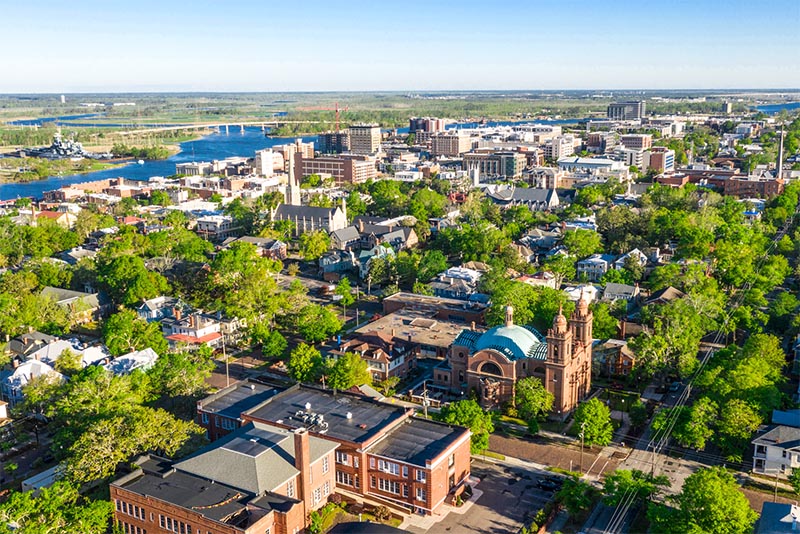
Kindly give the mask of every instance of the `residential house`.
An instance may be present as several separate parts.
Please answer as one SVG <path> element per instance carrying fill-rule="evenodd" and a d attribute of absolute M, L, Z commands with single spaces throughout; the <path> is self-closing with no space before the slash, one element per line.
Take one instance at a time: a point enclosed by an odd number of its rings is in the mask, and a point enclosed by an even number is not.
<path fill-rule="evenodd" d="M 641 292 L 638 285 L 631 285 L 615 283 L 607 283 L 604 288 L 602 300 L 610 302 L 614 302 L 618 300 L 625 300 L 630 303 L 636 300 Z"/>
<path fill-rule="evenodd" d="M 369 331 L 356 335 L 358 336 L 342 343 L 328 353 L 335 358 L 349 352 L 356 353 L 367 363 L 374 382 L 379 382 L 395 376 L 403 379 L 408 372 L 416 367 L 416 356 L 419 346 L 402 338 L 395 337 L 396 332 L 387 332 Z"/>
<path fill-rule="evenodd" d="M 478 292 L 478 284 L 482 274 L 477 271 L 461 267 L 451 267 L 438 275 L 437 279 L 429 284 L 437 297 L 460 299 L 467 299 Z"/>
<path fill-rule="evenodd" d="M 138 369 L 145 371 L 153 367 L 158 359 L 158 355 L 153 349 L 148 347 L 148 348 L 123 355 L 117 357 L 102 366 L 114 375 L 127 375 Z"/>
<path fill-rule="evenodd" d="M 61 381 L 65 380 L 65 376 L 55 371 L 49 364 L 36 360 L 29 360 L 19 365 L 11 370 L 0 371 L 0 393 L 5 401 L 12 407 L 24 400 L 23 388 L 34 379 L 42 376 L 46 376 L 55 381 Z"/>
<path fill-rule="evenodd" d="M 335 250 L 325 253 L 319 260 L 319 268 L 320 274 L 326 281 L 338 281 L 341 277 L 347 273 L 358 271 L 360 265 L 354 253 L 350 250 Z"/>
<path fill-rule="evenodd" d="M 557 284 L 557 277 L 552 272 L 546 271 L 540 271 L 532 275 L 524 275 L 516 279 L 518 281 L 536 287 L 547 287 L 553 289 L 557 289 L 556 282 Z"/>
<path fill-rule="evenodd" d="M 627 341 L 614 339 L 610 339 L 593 347 L 593 370 L 606 377 L 626 376 L 630 374 L 635 367 L 636 357 L 632 350 L 628 348 Z"/>
<path fill-rule="evenodd" d="M 172 349 L 180 345 L 186 345 L 190 348 L 198 348 L 202 345 L 213 347 L 219 346 L 222 340 L 220 321 L 215 317 L 198 312 L 194 312 L 184 317 L 180 314 L 174 317 L 162 319 L 162 330 Z"/>
<path fill-rule="evenodd" d="M 644 305 L 663 305 L 686 296 L 683 292 L 671 286 L 667 287 L 653 293 L 644 301 Z"/>
<path fill-rule="evenodd" d="M 227 249 L 234 243 L 239 242 L 249 243 L 255 246 L 259 256 L 281 261 L 287 258 L 287 244 L 277 239 L 248 236 L 238 237 L 232 237 L 225 239 L 222 244 L 222 248 Z"/>
<path fill-rule="evenodd" d="M 576 263 L 576 273 L 579 278 L 584 277 L 589 281 L 594 282 L 598 282 L 612 266 L 616 256 L 605 254 L 594 254 Z"/>
<path fill-rule="evenodd" d="M 378 245 L 369 250 L 362 250 L 358 256 L 359 272 L 360 279 L 368 279 L 370 276 L 370 270 L 373 263 L 374 262 L 381 259 L 391 259 L 395 257 L 395 251 L 391 246 L 383 245 Z"/>
<path fill-rule="evenodd" d="M 53 336 L 36 331 L 32 331 L 13 338 L 7 344 L 6 349 L 11 355 L 20 361 L 31 359 L 31 355 L 51 343 L 59 339 Z"/>
<path fill-rule="evenodd" d="M 202 237 L 210 241 L 215 242 L 223 241 L 227 238 L 238 234 L 242 229 L 231 216 L 225 215 L 208 215 L 203 217 L 198 218 L 196 222 L 195 231 Z"/>
<path fill-rule="evenodd" d="M 330 236 L 331 240 L 331 247 L 336 250 L 342 250 L 340 251 L 350 250 L 359 246 L 360 236 L 358 229 L 354 226 L 349 226 L 344 228 L 331 232 Z"/>
<path fill-rule="evenodd" d="M 97 318 L 102 314 L 102 309 L 97 293 L 87 293 L 58 288 L 48 286 L 43 288 L 40 294 L 43 297 L 52 299 L 58 306 L 66 310 L 69 314 L 72 321 L 76 323 L 85 323 Z"/>
<path fill-rule="evenodd" d="M 789 476 L 794 469 L 800 468 L 800 428 L 783 425 L 776 425 L 758 436 L 750 442 L 754 445 L 753 472 L 777 476 L 785 478 Z"/>
<path fill-rule="evenodd" d="M 47 211 L 42 211 L 35 214 L 36 222 L 38 224 L 42 221 L 50 221 L 64 228 L 69 229 L 73 227 L 77 220 L 77 216 L 74 214 L 69 212 Z"/>
<path fill-rule="evenodd" d="M 546 230 L 538 228 L 534 228 L 526 235 L 519 239 L 520 242 L 541 252 L 553 249 L 562 240 L 563 235 L 560 229 L 556 228 L 550 230 Z"/>
<path fill-rule="evenodd" d="M 79 246 L 63 252 L 59 256 L 62 260 L 71 265 L 77 265 L 82 259 L 94 259 L 97 254 L 94 250 L 86 249 L 80 246 Z"/>
<path fill-rule="evenodd" d="M 800 507 L 795 503 L 783 503 L 764 501 L 759 519 L 756 523 L 753 534 L 789 534 L 796 533 L 800 528 Z"/>
<path fill-rule="evenodd" d="M 149 322 L 156 321 L 160 321 L 167 318 L 172 318 L 187 314 L 190 310 L 188 306 L 179 298 L 167 296 L 159 296 L 145 301 L 137 307 L 137 315 L 141 318 Z"/>
<path fill-rule="evenodd" d="M 637 263 L 642 267 L 646 266 L 648 262 L 647 256 L 637 248 L 634 249 L 619 257 L 613 264 L 615 269 L 620 270 L 624 268 L 629 258 L 634 258 Z"/>

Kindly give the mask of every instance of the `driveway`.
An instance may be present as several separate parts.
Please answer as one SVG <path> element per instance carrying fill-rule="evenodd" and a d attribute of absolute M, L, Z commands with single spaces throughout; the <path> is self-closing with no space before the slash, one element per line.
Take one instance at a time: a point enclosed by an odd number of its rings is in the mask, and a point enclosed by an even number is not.
<path fill-rule="evenodd" d="M 538 478 L 549 474 L 535 468 L 507 467 L 475 460 L 472 465 L 471 475 L 482 480 L 475 488 L 483 493 L 467 512 L 462 514 L 450 513 L 426 531 L 412 526 L 406 528 L 414 534 L 447 532 L 452 534 L 473 533 L 502 534 L 518 532 L 529 519 L 552 498 L 552 493 L 541 490 L 534 486 Z"/>

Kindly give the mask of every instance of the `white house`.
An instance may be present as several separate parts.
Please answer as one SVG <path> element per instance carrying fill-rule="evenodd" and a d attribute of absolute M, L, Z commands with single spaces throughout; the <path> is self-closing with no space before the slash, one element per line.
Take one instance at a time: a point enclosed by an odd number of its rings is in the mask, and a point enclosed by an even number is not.
<path fill-rule="evenodd" d="M 147 370 L 152 368 L 158 358 L 158 354 L 153 349 L 149 347 L 143 350 L 136 351 L 117 357 L 112 361 L 104 365 L 104 368 L 116 375 L 127 375 L 137 369 Z"/>
<path fill-rule="evenodd" d="M 791 474 L 793 469 L 800 468 L 800 428 L 783 425 L 776 425 L 750 442 L 754 445 L 753 471 L 757 473 L 787 477 Z"/>
<path fill-rule="evenodd" d="M 619 270 L 625 268 L 626 262 L 629 257 L 633 257 L 639 264 L 642 267 L 646 266 L 648 259 L 646 255 L 641 251 L 637 248 L 635 248 L 620 257 L 614 262 L 614 269 Z"/>
<path fill-rule="evenodd" d="M 47 376 L 56 381 L 61 381 L 66 380 L 64 376 L 57 372 L 49 365 L 43 362 L 36 360 L 30 360 L 21 364 L 11 371 L 6 371 L 0 372 L 0 392 L 5 400 L 13 407 L 24 399 L 23 389 L 31 380 L 40 376 Z"/>

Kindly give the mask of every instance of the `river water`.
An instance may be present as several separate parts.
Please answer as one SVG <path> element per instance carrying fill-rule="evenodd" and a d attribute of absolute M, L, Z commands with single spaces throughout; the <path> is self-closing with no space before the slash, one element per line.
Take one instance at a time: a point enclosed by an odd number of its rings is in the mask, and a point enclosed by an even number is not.
<path fill-rule="evenodd" d="M 41 198 L 44 192 L 73 184 L 103 179 L 121 177 L 134 180 L 145 180 L 155 176 L 169 176 L 175 174 L 175 164 L 186 162 L 219 160 L 231 157 L 254 157 L 255 151 L 290 142 L 296 138 L 275 137 L 267 138 L 259 127 L 246 127 L 242 133 L 239 128 L 231 128 L 227 134 L 223 130 L 194 141 L 180 143 L 180 152 L 165 160 L 145 161 L 142 165 L 134 162 L 125 166 L 91 173 L 63 176 L 55 176 L 47 179 L 23 183 L 0 183 L 0 200 L 5 200 L 23 197 Z M 541 124 L 575 124 L 579 119 L 529 122 Z M 473 128 L 479 126 L 477 123 L 448 124 L 448 128 Z M 521 124 L 516 122 L 502 121 L 480 125 L 488 127 Z M 300 138 L 305 142 L 317 140 L 315 135 Z M 398 133 L 407 133 L 409 128 L 399 128 Z"/>

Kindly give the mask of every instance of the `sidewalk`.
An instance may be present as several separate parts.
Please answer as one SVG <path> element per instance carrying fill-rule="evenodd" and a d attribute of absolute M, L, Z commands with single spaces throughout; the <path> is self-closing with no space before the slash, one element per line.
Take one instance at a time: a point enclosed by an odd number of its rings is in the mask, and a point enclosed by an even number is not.
<path fill-rule="evenodd" d="M 401 529 L 407 529 L 411 527 L 423 530 L 428 531 L 444 519 L 451 513 L 461 515 L 466 514 L 475 503 L 483 494 L 482 490 L 477 489 L 481 479 L 470 476 L 467 483 L 473 488 L 473 495 L 460 507 L 456 507 L 448 504 L 441 504 L 440 511 L 433 514 L 424 516 L 416 514 L 407 515 L 399 527 Z"/>

